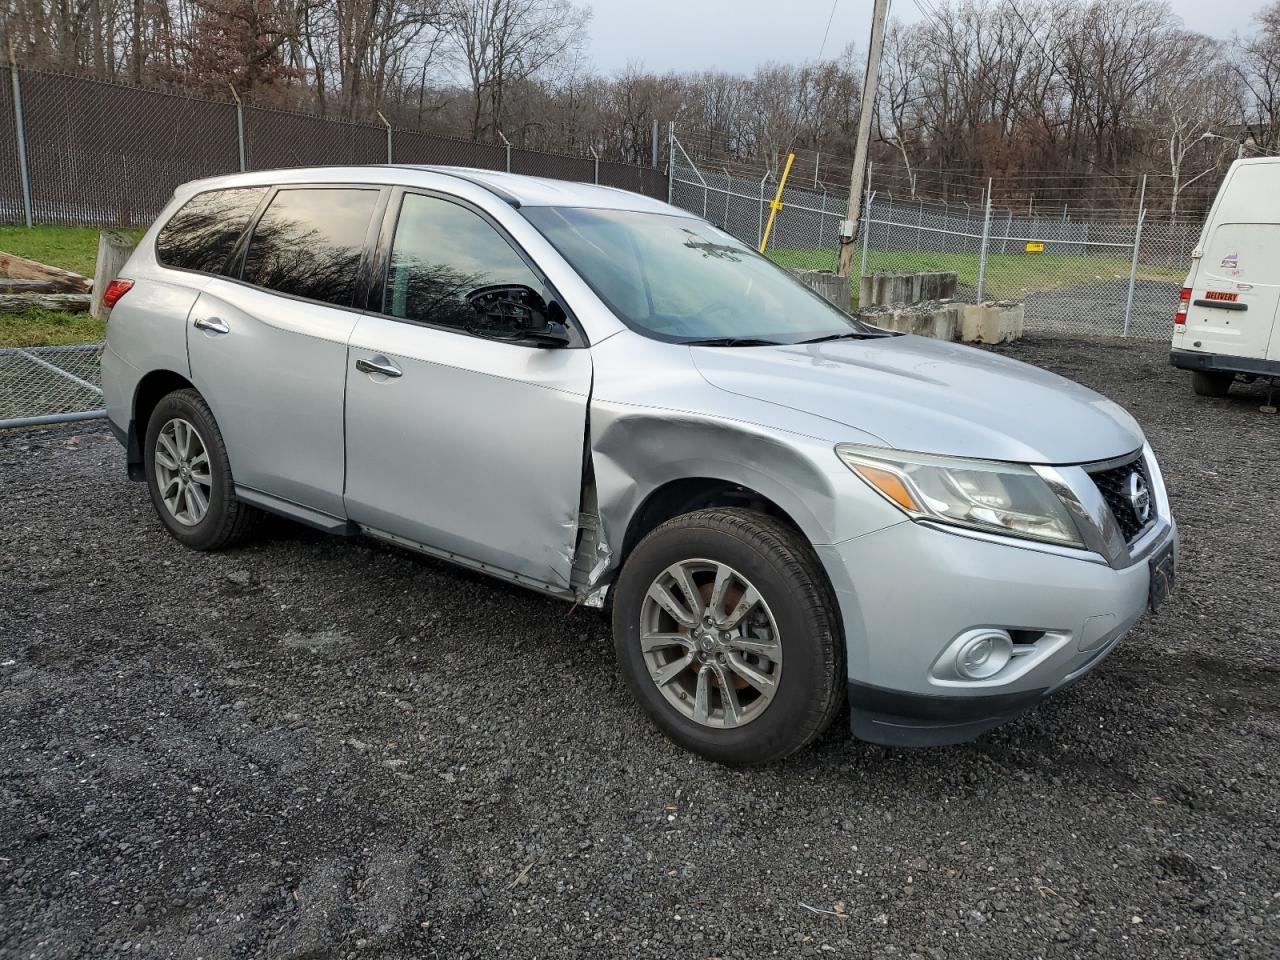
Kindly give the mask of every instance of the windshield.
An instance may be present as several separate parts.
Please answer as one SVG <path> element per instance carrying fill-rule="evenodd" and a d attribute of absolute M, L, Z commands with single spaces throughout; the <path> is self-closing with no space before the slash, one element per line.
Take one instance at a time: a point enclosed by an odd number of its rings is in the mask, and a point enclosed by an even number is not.
<path fill-rule="evenodd" d="M 734 345 L 781 344 L 845 336 L 869 336 L 877 333 L 832 305 L 768 259 L 715 227 L 695 219 L 661 214 L 585 208 L 525 207 L 521 211 L 626 325 L 647 336 L 670 342 Z"/>

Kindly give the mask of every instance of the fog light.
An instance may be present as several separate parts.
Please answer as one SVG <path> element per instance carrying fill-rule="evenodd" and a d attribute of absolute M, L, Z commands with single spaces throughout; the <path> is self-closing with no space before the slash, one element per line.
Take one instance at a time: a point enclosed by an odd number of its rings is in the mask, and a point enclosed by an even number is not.
<path fill-rule="evenodd" d="M 956 654 L 956 670 L 961 676 L 971 680 L 981 680 L 991 678 L 1000 672 L 1008 663 L 1012 656 L 1012 641 L 1010 635 L 1002 631 L 990 630 L 976 633 L 962 644 Z"/>

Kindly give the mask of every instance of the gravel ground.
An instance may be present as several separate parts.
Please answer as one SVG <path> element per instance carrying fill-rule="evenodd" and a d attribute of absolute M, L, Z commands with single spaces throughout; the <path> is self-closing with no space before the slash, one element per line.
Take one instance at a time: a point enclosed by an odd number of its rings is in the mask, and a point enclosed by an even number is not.
<path fill-rule="evenodd" d="M 1258 388 L 1220 402 L 1193 397 L 1186 375 L 1165 367 L 1163 344 L 1029 339 L 1003 351 L 1087 382 L 1134 411 L 1161 456 L 1185 542 L 1179 590 L 1162 616 L 1143 622 L 1092 676 L 1019 720 L 965 747 L 900 752 L 854 742 L 837 727 L 814 749 L 769 769 L 738 773 L 701 762 L 673 748 L 645 722 L 616 675 L 603 618 L 367 541 L 330 539 L 280 522 L 247 549 L 207 557 L 185 551 L 161 531 L 142 486 L 125 481 L 121 448 L 99 428 L 0 435 L 0 953 L 6 957 L 794 957 L 1275 957 L 1280 951 L 1280 601 L 1273 587 L 1280 527 L 1274 504 L 1280 419 L 1260 413 Z"/>

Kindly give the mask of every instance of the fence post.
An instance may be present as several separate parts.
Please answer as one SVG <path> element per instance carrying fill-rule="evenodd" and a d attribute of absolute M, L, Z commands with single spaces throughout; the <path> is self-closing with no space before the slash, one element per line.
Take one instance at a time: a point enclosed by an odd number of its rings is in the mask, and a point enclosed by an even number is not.
<path fill-rule="evenodd" d="M 823 239 L 824 225 L 826 213 L 827 201 L 827 193 L 824 187 L 822 193 L 821 212 L 819 215 L 818 250 L 823 250 Z"/>
<path fill-rule="evenodd" d="M 246 171 L 246 149 L 244 115 L 242 102 L 233 84 L 227 83 L 232 94 L 236 107 L 238 155 L 240 173 Z"/>
<path fill-rule="evenodd" d="M 599 183 L 599 157 L 597 152 L 593 146 L 589 148 L 593 159 L 593 182 L 598 185 Z"/>
<path fill-rule="evenodd" d="M 376 111 L 378 118 L 382 121 L 386 128 L 386 147 L 387 163 L 392 165 L 393 159 L 392 126 L 385 116 L 380 111 Z"/>
<path fill-rule="evenodd" d="M 991 180 L 989 179 L 984 215 L 982 236 L 979 257 L 979 265 L 976 296 L 976 303 L 984 303 L 985 283 L 985 278 L 990 230 L 991 208 Z"/>
<path fill-rule="evenodd" d="M 28 228 L 33 227 L 33 212 L 25 133 L 25 125 L 18 65 L 12 56 L 12 48 L 10 48 L 10 59 L 9 66 L 11 79 L 17 142 L 17 151 L 23 201 L 25 224 Z"/>
<path fill-rule="evenodd" d="M 723 229 L 727 232 L 731 232 L 729 228 L 730 203 L 730 199 L 732 188 L 732 177 L 727 167 L 722 167 L 726 177 L 725 202 L 725 211 L 723 225 Z"/>
<path fill-rule="evenodd" d="M 675 138 L 674 131 L 674 121 L 668 121 L 668 202 L 670 205 L 673 201 L 674 173 L 674 142 Z"/>
<path fill-rule="evenodd" d="M 915 243 L 915 250 L 919 251 L 921 246 L 923 219 L 923 200 L 919 201 L 918 219 Z"/>
<path fill-rule="evenodd" d="M 505 169 L 508 173 L 512 172 L 512 144 L 500 130 L 499 135 L 503 142 L 505 149 Z"/>
<path fill-rule="evenodd" d="M 764 194 L 764 186 L 769 174 L 767 170 L 759 185 L 759 207 L 758 232 L 756 244 L 758 249 L 763 238 L 764 220 L 764 209 L 765 205 Z"/>
<path fill-rule="evenodd" d="M 1130 272 L 1122 335 L 1126 337 L 1129 335 L 1136 280 L 1136 276 L 1143 225 L 1145 217 L 1145 209 L 1140 209 L 1135 230 Z"/>
<path fill-rule="evenodd" d="M 869 243 L 869 237 L 871 229 L 871 207 L 876 194 L 870 190 L 870 179 L 868 175 L 867 189 L 864 206 L 863 241 L 862 246 L 859 279 L 860 285 L 867 272 Z"/>

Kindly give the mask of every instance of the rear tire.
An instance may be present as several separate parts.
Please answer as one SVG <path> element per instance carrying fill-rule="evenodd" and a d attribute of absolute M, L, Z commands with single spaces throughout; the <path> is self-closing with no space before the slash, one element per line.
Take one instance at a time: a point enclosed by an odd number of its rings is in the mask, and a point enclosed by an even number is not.
<path fill-rule="evenodd" d="M 221 550 L 243 540 L 261 517 L 260 511 L 237 500 L 225 444 L 212 413 L 200 394 L 192 388 L 170 393 L 158 402 L 148 422 L 143 452 L 147 485 L 158 516 L 173 537 L 188 547 L 203 551 Z"/>
<path fill-rule="evenodd" d="M 808 542 L 797 531 L 762 513 L 739 509 L 706 509 L 678 517 L 656 528 L 631 552 L 619 576 L 613 602 L 613 630 L 619 667 L 636 700 L 673 742 L 708 759 L 735 767 L 774 762 L 810 744 L 829 726 L 845 700 L 847 684 L 844 641 L 832 591 Z M 672 595 L 686 618 L 684 624 L 670 612 Z M 698 596 L 691 607 L 683 598 L 686 591 Z"/>
<path fill-rule="evenodd" d="M 1227 396 L 1234 379 L 1234 374 L 1218 372 L 1192 371 L 1192 385 L 1194 393 L 1201 396 L 1221 398 Z"/>

